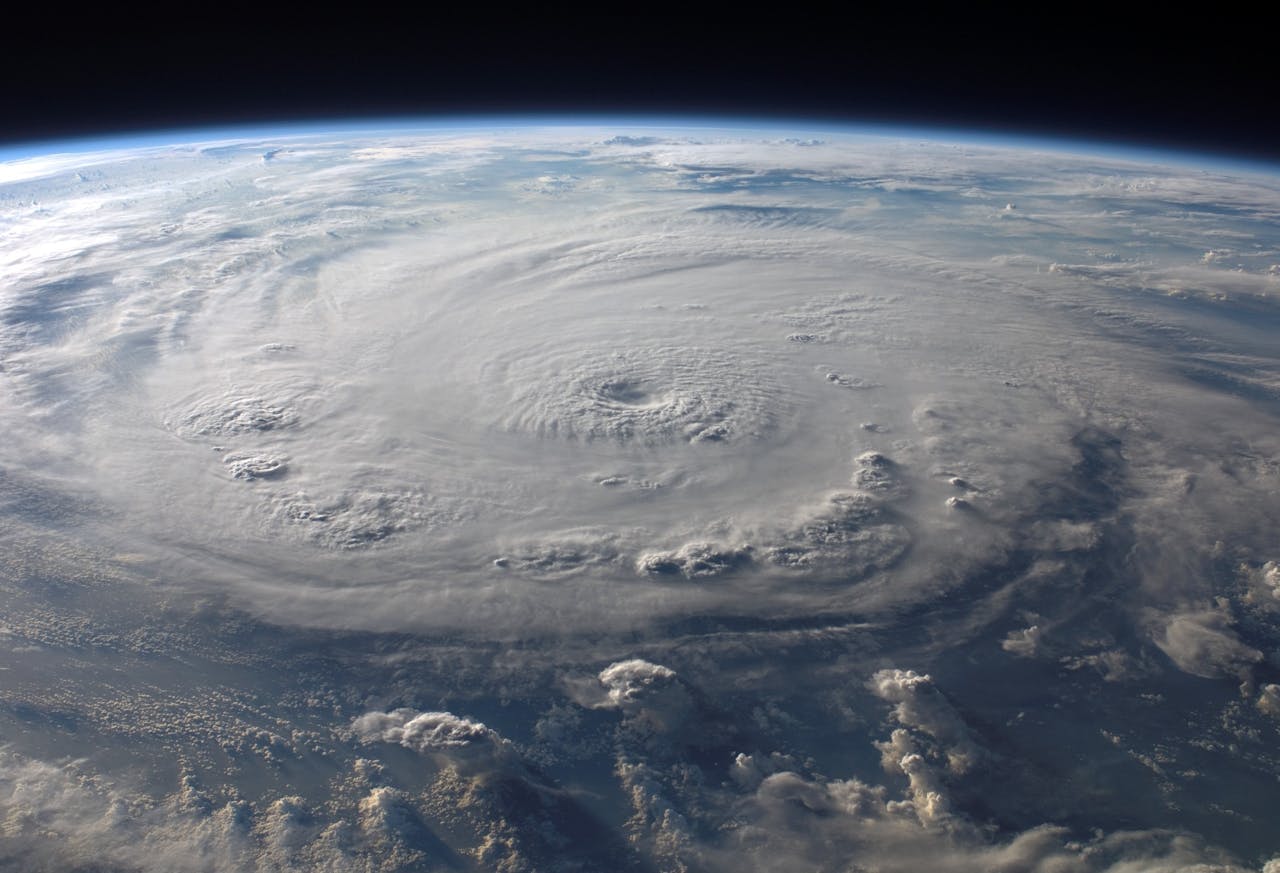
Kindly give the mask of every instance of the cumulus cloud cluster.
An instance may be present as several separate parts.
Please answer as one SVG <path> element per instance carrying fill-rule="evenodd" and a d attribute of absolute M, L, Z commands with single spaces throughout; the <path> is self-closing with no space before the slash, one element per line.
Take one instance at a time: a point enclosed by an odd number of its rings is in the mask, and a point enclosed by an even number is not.
<path fill-rule="evenodd" d="M 970 735 L 963 720 L 936 687 L 928 675 L 919 674 L 911 670 L 887 669 L 876 672 L 871 680 L 871 690 L 880 698 L 895 704 L 893 712 L 895 719 L 905 728 L 926 734 L 939 744 L 946 758 L 949 769 L 957 773 L 964 773 L 976 765 L 981 758 L 981 751 Z"/>
<path fill-rule="evenodd" d="M 476 742 L 493 740 L 497 736 L 483 724 L 445 712 L 417 712 L 411 709 L 402 708 L 388 712 L 369 712 L 357 718 L 352 727 L 356 734 L 365 741 L 377 740 L 399 744 L 416 751 L 425 753 L 463 747 Z"/>
<path fill-rule="evenodd" d="M 75 765 L 60 766 L 7 754 L 0 769 L 0 791 L 6 847 L 0 858 L 15 869 L 42 870 L 81 869 L 234 873 L 242 871 L 372 870 L 385 871 L 411 869 L 407 861 L 423 864 L 428 858 L 406 845 L 396 832 L 403 823 L 386 810 L 395 791 L 376 787 L 358 802 L 358 830 L 323 818 L 318 808 L 297 795 L 280 796 L 256 807 L 242 799 L 216 803 L 189 779 L 171 794 L 158 800 L 130 786 L 87 775 Z"/>
<path fill-rule="evenodd" d="M 637 561 L 637 571 L 643 575 L 656 577 L 679 576 L 692 580 L 713 578 L 749 564 L 752 560 L 751 549 L 743 547 L 720 547 L 709 543 L 698 542 L 686 544 L 673 551 L 643 553 Z"/>
<path fill-rule="evenodd" d="M 1126 873 L 1130 871 L 1247 873 L 1251 868 L 1192 838 L 1169 832 L 1120 832 L 1075 840 L 1067 829 L 1049 825 L 1033 828 L 1001 841 L 986 841 L 972 832 L 924 828 L 911 817 L 907 817 L 882 788 L 853 780 L 811 780 L 787 771 L 769 775 L 740 807 L 749 824 L 735 832 L 728 851 L 716 856 L 716 869 L 780 870 L 839 869 L 828 861 L 833 857 L 856 858 L 859 865 L 871 869 L 901 873 L 923 869 L 971 873 L 996 870 L 1023 870 L 1041 873 Z M 1271 873 L 1276 861 L 1262 866 L 1263 873 Z"/>

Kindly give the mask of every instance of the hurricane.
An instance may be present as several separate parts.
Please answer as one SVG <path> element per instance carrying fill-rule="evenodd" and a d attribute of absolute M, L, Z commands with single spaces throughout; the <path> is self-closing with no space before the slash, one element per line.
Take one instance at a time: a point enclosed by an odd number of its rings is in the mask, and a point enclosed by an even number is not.
<path fill-rule="evenodd" d="M 1280 791 L 1280 351 L 1280 179 L 1272 169 L 1062 144 L 837 130 L 502 123 L 297 133 L 268 130 L 28 157 L 0 164 L 0 771 L 0 866 L 47 870 L 1280 871 L 1280 843 L 1269 826 Z"/>

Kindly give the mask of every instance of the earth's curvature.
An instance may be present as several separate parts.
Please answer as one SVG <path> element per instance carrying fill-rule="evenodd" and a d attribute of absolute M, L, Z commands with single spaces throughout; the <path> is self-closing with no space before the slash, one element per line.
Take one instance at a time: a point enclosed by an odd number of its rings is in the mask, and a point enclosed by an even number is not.
<path fill-rule="evenodd" d="M 17 870 L 1028 871 L 1280 871 L 1280 176 L 1275 169 L 1069 146 L 856 132 L 499 124 L 232 135 L 162 146 L 115 142 L 0 162 L 0 868 Z"/>

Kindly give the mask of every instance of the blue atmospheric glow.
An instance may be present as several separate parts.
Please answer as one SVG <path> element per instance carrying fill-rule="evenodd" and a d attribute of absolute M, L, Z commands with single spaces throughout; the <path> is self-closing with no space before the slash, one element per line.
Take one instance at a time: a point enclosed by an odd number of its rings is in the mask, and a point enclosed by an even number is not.
<path fill-rule="evenodd" d="M 85 154 L 236 142 L 249 143 L 301 138 L 469 131 L 510 132 L 528 128 L 607 128 L 613 130 L 740 133 L 772 131 L 792 136 L 853 136 L 952 144 L 958 147 L 988 147 L 1050 152 L 1133 162 L 1173 165 L 1216 172 L 1276 174 L 1280 169 L 1275 163 L 1152 144 L 1136 145 L 1062 136 L 1052 137 L 1010 133 L 992 129 L 924 127 L 876 122 L 838 122 L 801 118 L 688 115 L 544 114 L 510 115 L 468 114 L 432 117 L 413 116 L 208 127 L 185 127 L 115 135 L 48 140 L 0 145 L 0 163 L 58 154 Z"/>

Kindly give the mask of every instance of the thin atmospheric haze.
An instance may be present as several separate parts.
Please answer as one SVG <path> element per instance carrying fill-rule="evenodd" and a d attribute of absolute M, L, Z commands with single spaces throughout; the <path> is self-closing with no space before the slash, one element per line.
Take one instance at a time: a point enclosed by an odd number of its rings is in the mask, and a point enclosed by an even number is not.
<path fill-rule="evenodd" d="M 562 122 L 239 131 L 31 152 L 0 164 L 0 870 L 37 871 L 1035 871 L 1039 873 L 1280 872 L 1280 346 L 1280 178 L 1275 169 L 1132 151 L 909 131 L 634 125 Z"/>

